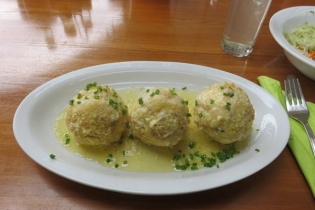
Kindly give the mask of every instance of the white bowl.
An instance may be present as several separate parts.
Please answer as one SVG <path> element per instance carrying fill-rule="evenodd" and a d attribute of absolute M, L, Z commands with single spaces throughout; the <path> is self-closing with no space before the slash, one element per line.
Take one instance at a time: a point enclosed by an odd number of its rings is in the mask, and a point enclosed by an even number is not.
<path fill-rule="evenodd" d="M 313 80 L 315 80 L 315 61 L 307 57 L 297 50 L 294 46 L 290 45 L 284 36 L 283 32 L 291 32 L 297 27 L 307 22 L 309 24 L 315 24 L 315 6 L 300 6 L 294 7 L 284 9 L 274 14 L 270 20 L 269 24 L 269 28 L 273 37 L 277 42 L 284 50 L 285 54 L 290 62 L 302 73 Z"/>

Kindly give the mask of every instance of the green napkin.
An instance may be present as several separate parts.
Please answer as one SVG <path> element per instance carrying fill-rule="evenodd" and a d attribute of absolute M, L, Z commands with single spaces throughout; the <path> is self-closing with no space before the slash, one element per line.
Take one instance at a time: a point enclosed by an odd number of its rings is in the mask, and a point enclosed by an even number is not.
<path fill-rule="evenodd" d="M 315 196 L 315 158 L 312 151 L 308 137 L 302 124 L 290 117 L 289 118 L 291 130 L 288 144 L 296 159 L 310 187 L 312 191 L 314 198 Z M 283 90 L 282 90 L 280 82 L 271 78 L 264 76 L 259 76 L 258 80 L 261 86 L 268 91 L 282 104 L 284 108 L 286 108 L 285 101 L 285 95 Z M 308 120 L 310 126 L 315 133 L 315 104 L 307 102 L 310 113 L 310 116 Z"/>

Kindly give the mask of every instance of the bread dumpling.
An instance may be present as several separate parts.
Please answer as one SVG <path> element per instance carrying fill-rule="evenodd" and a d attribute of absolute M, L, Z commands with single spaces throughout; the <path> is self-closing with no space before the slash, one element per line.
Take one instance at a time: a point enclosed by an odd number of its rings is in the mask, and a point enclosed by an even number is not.
<path fill-rule="evenodd" d="M 119 141 L 128 121 L 128 109 L 124 102 L 114 89 L 105 85 L 99 85 L 96 83 L 91 83 L 86 86 L 84 90 L 82 90 L 70 101 L 66 111 L 65 120 L 66 118 L 66 125 L 70 132 L 79 144 L 86 145 L 107 145 L 113 142 Z"/>
<path fill-rule="evenodd" d="M 171 147 L 177 144 L 182 139 L 190 121 L 188 116 L 189 110 L 187 104 L 181 96 L 177 95 L 174 89 L 160 88 L 154 88 L 144 93 L 132 107 L 130 107 L 130 120 L 133 134 L 143 142 L 150 145 L 158 146 Z"/>
<path fill-rule="evenodd" d="M 208 87 L 197 95 L 193 114 L 193 118 L 198 128 L 206 133 L 214 140 L 224 144 L 228 144 L 245 139 L 251 132 L 255 114 L 254 109 L 245 91 L 231 82 L 224 82 L 222 83 L 217 83 Z"/>

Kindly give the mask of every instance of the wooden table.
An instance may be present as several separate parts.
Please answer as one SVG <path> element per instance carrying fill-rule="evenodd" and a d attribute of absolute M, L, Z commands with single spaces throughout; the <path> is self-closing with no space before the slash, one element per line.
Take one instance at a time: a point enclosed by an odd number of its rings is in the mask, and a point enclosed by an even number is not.
<path fill-rule="evenodd" d="M 304 76 L 290 64 L 279 45 L 275 42 L 270 33 L 268 24 L 272 14 L 286 7 L 301 5 L 314 5 L 314 0 L 277 0 L 273 2 L 259 35 L 253 52 L 248 58 L 237 58 L 224 54 L 220 47 L 221 38 L 229 4 L 229 0 L 110 0 L 0 0 L 0 145 L 0 209 L 209 209 L 315 209 L 314 198 L 289 148 L 285 148 L 278 158 L 265 168 L 251 176 L 235 183 L 219 188 L 197 193 L 172 196 L 143 196 L 117 193 L 88 187 L 58 176 L 35 163 L 22 151 L 15 139 L 12 129 L 13 116 L 18 106 L 25 97 L 38 86 L 60 75 L 85 67 L 100 64 L 125 61 L 169 61 L 191 63 L 217 68 L 238 75 L 256 83 L 258 76 L 265 75 L 283 81 L 288 74 L 292 73 L 299 77 L 306 97 L 310 101 L 315 102 L 315 82 Z"/>

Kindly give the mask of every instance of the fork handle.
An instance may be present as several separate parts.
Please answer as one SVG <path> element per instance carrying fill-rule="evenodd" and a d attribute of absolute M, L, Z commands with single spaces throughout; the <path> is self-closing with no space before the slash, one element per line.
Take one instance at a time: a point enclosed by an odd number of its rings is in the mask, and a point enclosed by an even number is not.
<path fill-rule="evenodd" d="M 312 150 L 315 157 L 315 138 L 311 128 L 308 123 L 303 123 L 307 134 L 309 138 L 312 149 Z"/>

